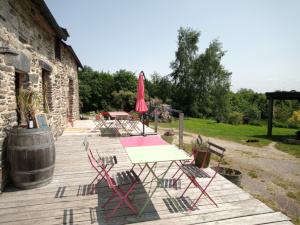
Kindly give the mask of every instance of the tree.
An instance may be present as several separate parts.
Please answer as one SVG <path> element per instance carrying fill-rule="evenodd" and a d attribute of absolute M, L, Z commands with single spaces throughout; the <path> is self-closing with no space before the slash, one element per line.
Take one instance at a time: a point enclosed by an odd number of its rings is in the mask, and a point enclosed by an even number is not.
<path fill-rule="evenodd" d="M 175 94 L 173 97 L 174 105 L 180 107 L 187 115 L 196 117 L 211 116 L 216 117 L 219 121 L 224 117 L 226 117 L 229 111 L 229 99 L 228 95 L 230 90 L 230 80 L 231 72 L 227 71 L 221 63 L 221 60 L 227 51 L 223 51 L 221 42 L 217 39 L 213 40 L 203 54 L 197 55 L 197 44 L 199 40 L 200 32 L 189 28 L 185 29 L 181 27 L 179 30 L 178 41 L 178 49 L 175 54 L 176 58 L 169 66 L 174 70 L 170 75 L 174 83 L 172 89 Z"/>
<path fill-rule="evenodd" d="M 108 73 L 102 71 L 102 72 L 93 71 L 91 67 L 85 66 L 83 71 L 79 71 L 78 75 L 79 81 L 79 89 L 80 101 L 82 101 L 83 107 L 83 111 L 92 111 L 99 110 L 105 107 L 110 103 L 112 98 L 111 94 L 115 89 L 113 76 Z"/>
<path fill-rule="evenodd" d="M 201 33 L 198 31 L 196 31 L 191 28 L 185 28 L 181 27 L 178 31 L 178 49 L 175 53 L 176 59 L 172 62 L 170 64 L 170 68 L 174 71 L 170 74 L 171 76 L 175 82 L 175 84 L 178 83 L 183 87 L 189 87 L 192 80 L 191 77 L 192 62 L 193 62 L 197 55 L 198 48 L 197 44 Z"/>
<path fill-rule="evenodd" d="M 152 81 L 148 82 L 150 90 L 151 90 L 151 97 L 156 97 L 160 99 L 165 103 L 170 104 L 172 104 L 172 99 L 171 101 L 172 95 L 172 84 L 170 80 L 169 81 L 168 76 L 162 76 L 155 72 L 155 73 L 151 75 L 151 80 Z"/>
<path fill-rule="evenodd" d="M 124 110 L 128 112 L 135 109 L 135 106 L 137 98 L 137 93 L 134 93 L 130 91 L 126 91 L 120 90 L 122 91 L 116 92 L 117 91 L 112 92 L 113 101 L 113 105 L 116 110 Z"/>
<path fill-rule="evenodd" d="M 119 92 L 120 90 L 127 91 L 136 92 L 137 90 L 138 79 L 137 78 L 134 74 L 135 73 L 128 71 L 124 70 L 120 70 L 113 74 L 115 85 L 116 91 Z"/>
<path fill-rule="evenodd" d="M 198 48 L 197 44 L 199 40 L 200 32 L 196 31 L 191 28 L 185 28 L 181 27 L 178 31 L 178 49 L 175 53 L 175 60 L 170 63 L 170 68 L 174 71 L 169 75 L 174 83 L 173 86 L 173 100 L 175 108 L 179 108 L 192 117 L 198 111 L 197 104 L 195 104 L 194 95 L 195 92 L 193 72 L 193 63 L 197 55 Z"/>

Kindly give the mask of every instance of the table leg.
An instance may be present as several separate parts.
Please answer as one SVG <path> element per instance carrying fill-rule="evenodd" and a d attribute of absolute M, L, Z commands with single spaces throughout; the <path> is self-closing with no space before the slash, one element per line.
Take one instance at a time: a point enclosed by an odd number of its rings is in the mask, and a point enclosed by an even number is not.
<path fill-rule="evenodd" d="M 149 195 L 145 204 L 137 217 L 138 219 L 149 202 L 151 198 L 155 192 L 159 185 L 161 185 L 173 203 L 180 212 L 182 212 L 182 211 L 178 205 L 171 196 L 168 192 L 164 186 L 161 181 L 162 180 L 163 180 L 165 176 L 172 165 L 173 163 L 172 161 L 170 165 L 167 169 L 161 179 L 161 180 L 157 177 L 150 166 L 149 166 L 147 162 L 146 164 L 147 166 L 150 171 L 154 176 L 157 179 L 158 183 L 158 184 L 151 194 L 150 197 Z"/>
<path fill-rule="evenodd" d="M 145 181 L 149 175 L 151 171 L 150 170 L 140 185 L 138 189 L 135 193 L 132 199 L 133 200 L 134 200 L 136 196 L 144 184 Z M 152 169 L 155 167 L 156 167 L 157 162 L 153 164 Z"/>

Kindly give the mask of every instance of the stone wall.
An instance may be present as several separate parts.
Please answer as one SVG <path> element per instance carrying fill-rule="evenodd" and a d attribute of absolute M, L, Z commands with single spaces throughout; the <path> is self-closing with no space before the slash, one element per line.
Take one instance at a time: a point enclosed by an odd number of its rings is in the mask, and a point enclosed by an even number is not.
<path fill-rule="evenodd" d="M 0 47 L 6 45 L 12 48 L 19 55 L 15 56 L 0 54 L 0 122 L 1 126 L 0 135 L 0 193 L 4 189 L 9 178 L 7 171 L 6 154 L 7 149 L 6 140 L 10 128 L 18 124 L 17 118 L 16 89 L 16 80 L 18 75 L 20 81 L 20 85 L 27 89 L 43 92 L 43 75 L 46 86 L 45 94 L 49 108 L 47 115 L 48 121 L 52 129 L 54 137 L 58 137 L 68 125 L 67 110 L 69 110 L 73 120 L 79 119 L 78 78 L 76 59 L 72 55 L 65 44 L 61 44 L 60 40 L 61 57 L 58 59 L 55 54 L 55 46 L 57 38 L 55 33 L 45 20 L 37 8 L 32 4 L 30 0 L 0 0 Z M 40 112 L 44 111 L 42 106 Z"/>

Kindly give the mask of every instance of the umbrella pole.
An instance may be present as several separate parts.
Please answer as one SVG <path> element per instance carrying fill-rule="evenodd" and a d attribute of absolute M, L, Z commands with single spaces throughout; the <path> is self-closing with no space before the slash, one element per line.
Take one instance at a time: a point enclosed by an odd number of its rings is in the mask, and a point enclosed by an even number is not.
<path fill-rule="evenodd" d="M 144 125 L 144 113 L 142 114 L 143 118 L 143 134 L 141 135 L 145 136 Z"/>

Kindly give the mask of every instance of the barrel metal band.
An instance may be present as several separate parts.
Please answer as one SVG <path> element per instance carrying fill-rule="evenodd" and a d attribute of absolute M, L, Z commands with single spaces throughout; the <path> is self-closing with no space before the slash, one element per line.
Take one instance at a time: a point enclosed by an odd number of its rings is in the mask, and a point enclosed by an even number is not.
<path fill-rule="evenodd" d="M 23 187 L 27 187 L 34 186 L 34 185 L 46 183 L 52 180 L 54 178 L 52 177 L 48 178 L 43 180 L 41 180 L 34 182 L 28 182 L 26 183 L 24 182 L 17 184 Z"/>
<path fill-rule="evenodd" d="M 53 141 L 51 142 L 50 142 L 39 145 L 23 146 L 25 145 L 21 146 L 10 146 L 9 148 L 13 150 L 26 150 L 24 149 L 28 150 L 35 149 L 44 148 L 49 146 L 54 145 L 54 141 Z"/>
<path fill-rule="evenodd" d="M 24 136 L 33 136 L 37 134 L 42 134 L 49 133 L 49 131 L 47 130 L 43 131 L 40 131 L 32 133 L 34 132 L 27 132 L 29 133 L 25 132 L 10 132 L 10 135 L 21 136 L 19 135 Z"/>
<path fill-rule="evenodd" d="M 11 171 L 11 173 L 23 175 L 31 174 L 35 174 L 39 172 L 44 172 L 49 170 L 53 168 L 54 168 L 55 165 L 54 164 L 46 168 L 39 169 L 39 170 L 23 171 Z"/>

